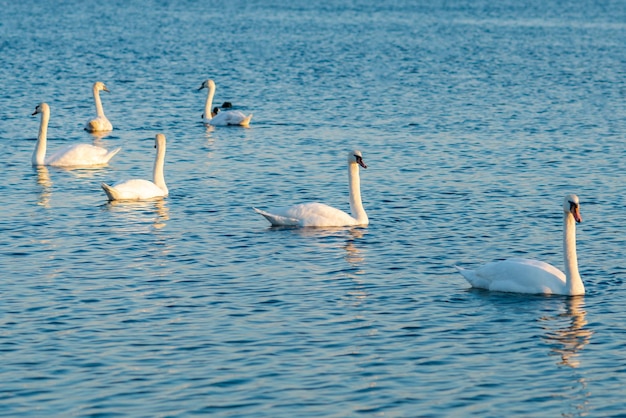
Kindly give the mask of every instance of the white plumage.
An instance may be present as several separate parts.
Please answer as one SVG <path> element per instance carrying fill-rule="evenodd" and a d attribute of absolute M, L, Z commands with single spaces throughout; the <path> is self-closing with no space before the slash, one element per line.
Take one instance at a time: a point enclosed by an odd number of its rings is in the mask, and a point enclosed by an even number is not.
<path fill-rule="evenodd" d="M 216 88 L 214 81 L 210 79 L 206 79 L 198 90 L 206 88 L 209 89 L 205 103 L 205 109 L 202 117 L 204 123 L 216 126 L 226 126 L 230 125 L 235 126 L 249 126 L 251 120 L 253 115 L 251 114 L 247 116 L 240 111 L 234 110 L 220 111 L 216 113 L 213 112 L 212 103 Z"/>
<path fill-rule="evenodd" d="M 533 294 L 584 295 L 585 289 L 578 268 L 576 248 L 575 223 L 582 221 L 579 211 L 579 198 L 573 194 L 565 197 L 563 205 L 564 233 L 563 242 L 565 273 L 545 262 L 535 260 L 518 258 L 510 259 L 488 263 L 474 270 L 469 270 L 457 267 L 459 271 L 473 287 L 496 291 Z"/>
<path fill-rule="evenodd" d="M 361 152 L 357 150 L 348 153 L 348 166 L 351 215 L 345 212 L 322 203 L 305 203 L 292 206 L 272 209 L 266 211 L 255 208 L 253 208 L 256 212 L 262 215 L 274 226 L 322 227 L 334 227 L 347 226 L 368 225 L 369 221 L 361 201 L 360 186 L 359 167 L 368 168 L 363 161 Z"/>
<path fill-rule="evenodd" d="M 109 201 L 132 200 L 145 200 L 167 196 L 169 192 L 164 179 L 164 162 L 166 147 L 166 139 L 164 134 L 157 134 L 155 140 L 155 146 L 157 152 L 153 170 L 153 181 L 138 179 L 132 179 L 116 183 L 112 186 L 102 183 L 101 185 L 108 198 Z"/>
<path fill-rule="evenodd" d="M 40 103 L 36 108 L 32 115 L 41 114 L 41 120 L 37 143 L 31 159 L 32 165 L 37 166 L 44 165 L 62 167 L 82 167 L 101 166 L 105 165 L 119 152 L 121 148 L 117 148 L 111 151 L 109 151 L 104 148 L 88 144 L 73 144 L 62 147 L 51 155 L 46 158 L 47 144 L 47 133 L 50 116 L 50 108 L 48 104 L 44 103 Z"/>
<path fill-rule="evenodd" d="M 111 123 L 105 116 L 102 104 L 99 93 L 100 91 L 104 91 L 109 92 L 105 84 L 99 81 L 96 81 L 93 86 L 93 95 L 96 108 L 97 117 L 91 120 L 86 124 L 85 129 L 90 132 L 102 132 L 111 131 L 113 128 Z"/>

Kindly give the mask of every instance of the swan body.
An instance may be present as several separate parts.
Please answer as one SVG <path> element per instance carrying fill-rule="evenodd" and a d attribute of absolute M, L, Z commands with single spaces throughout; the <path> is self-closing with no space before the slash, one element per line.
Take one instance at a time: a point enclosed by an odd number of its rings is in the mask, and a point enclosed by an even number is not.
<path fill-rule="evenodd" d="M 263 216 L 274 226 L 320 227 L 363 226 L 368 225 L 369 221 L 362 204 L 360 189 L 359 167 L 368 168 L 363 161 L 361 152 L 357 150 L 348 153 L 348 168 L 350 191 L 350 205 L 352 215 L 340 210 L 322 203 L 305 203 L 292 206 L 273 209 L 265 211 L 253 207 L 255 211 Z"/>
<path fill-rule="evenodd" d="M 563 206 L 564 228 L 563 245 L 564 251 L 565 273 L 545 262 L 528 259 L 516 258 L 488 263 L 474 270 L 469 270 L 457 267 L 459 271 L 473 287 L 495 291 L 534 294 L 577 295 L 582 295 L 586 292 L 578 270 L 576 247 L 575 224 L 582 221 L 579 210 L 579 198 L 573 194 L 565 197 Z"/>
<path fill-rule="evenodd" d="M 153 170 L 153 181 L 138 179 L 133 179 L 119 182 L 111 186 L 105 183 L 101 185 L 109 201 L 145 200 L 168 196 L 168 189 L 165 183 L 163 170 L 166 147 L 166 139 L 164 134 L 156 134 L 155 145 L 157 152 Z"/>
<path fill-rule="evenodd" d="M 204 112 L 202 116 L 204 123 L 216 126 L 226 126 L 230 125 L 237 126 L 249 126 L 251 120 L 253 115 L 246 115 L 240 111 L 236 110 L 232 110 L 215 112 L 212 108 L 213 97 L 214 97 L 216 87 L 214 81 L 210 79 L 204 81 L 198 91 L 207 88 L 208 90 L 207 99 L 206 99 Z M 223 105 L 224 108 L 228 108 L 233 107 L 231 103 L 226 101 Z"/>
<path fill-rule="evenodd" d="M 44 165 L 62 167 L 79 167 L 102 166 L 107 164 L 122 148 L 119 148 L 109 151 L 104 148 L 88 144 L 73 144 L 64 146 L 51 155 L 46 158 L 47 142 L 47 132 L 50 115 L 50 109 L 48 103 L 40 103 L 36 108 L 32 115 L 41 114 L 41 122 L 37 142 L 31 161 L 33 166 L 42 166 Z"/>
<path fill-rule="evenodd" d="M 91 120 L 86 124 L 85 129 L 89 132 L 98 132 L 111 131 L 113 128 L 111 123 L 106 117 L 104 113 L 102 104 L 99 93 L 100 91 L 104 91 L 109 92 L 107 88 L 104 83 L 99 81 L 93 84 L 93 93 L 96 109 L 97 117 Z"/>

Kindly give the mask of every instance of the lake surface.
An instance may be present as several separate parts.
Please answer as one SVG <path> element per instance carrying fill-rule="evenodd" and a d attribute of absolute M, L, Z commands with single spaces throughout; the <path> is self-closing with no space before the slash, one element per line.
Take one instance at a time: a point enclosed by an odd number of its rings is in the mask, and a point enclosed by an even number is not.
<path fill-rule="evenodd" d="M 626 412 L 626 86 L 626 3 L 619 1 L 439 1 L 213 2 L 178 1 L 102 2 L 80 0 L 55 3 L 0 1 L 0 132 L 2 180 L 0 187 L 0 416 L 69 416 L 388 417 L 623 416 Z M 455 269 L 514 256 L 540 259 L 562 268 L 562 198 L 567 192 L 580 195 L 583 221 L 577 228 L 579 265 L 588 294 L 572 298 L 504 294 L 473 290 Z M 371 223 L 367 228 L 276 229 L 252 210 L 315 200 L 349 211 L 345 155 L 360 148 L 368 168 L 361 171 L 362 196 Z M 51 106 L 48 152 L 68 143 L 84 142 L 123 148 L 107 168 L 75 170 L 30 167 L 40 120 L 30 113 L 43 100 Z M 108 204 L 99 183 L 151 176 L 156 132 L 168 136 L 165 176 L 171 194 L 166 199 L 144 203 Z M 250 128 L 205 126 L 200 122 L 207 90 L 196 91 L 207 77 L 217 82 L 216 103 L 231 101 L 237 109 L 254 114 Z M 82 130 L 95 113 L 90 87 L 97 79 L 106 83 L 111 93 L 101 93 L 105 111 L 115 130 L 97 137 Z"/>

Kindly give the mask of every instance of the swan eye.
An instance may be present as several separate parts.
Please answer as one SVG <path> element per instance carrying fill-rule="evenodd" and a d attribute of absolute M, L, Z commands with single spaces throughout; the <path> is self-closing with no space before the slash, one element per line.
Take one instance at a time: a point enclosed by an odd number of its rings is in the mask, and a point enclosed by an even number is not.
<path fill-rule="evenodd" d="M 570 211 L 578 207 L 578 204 L 574 202 L 570 201 L 569 200 L 570 206 Z"/>

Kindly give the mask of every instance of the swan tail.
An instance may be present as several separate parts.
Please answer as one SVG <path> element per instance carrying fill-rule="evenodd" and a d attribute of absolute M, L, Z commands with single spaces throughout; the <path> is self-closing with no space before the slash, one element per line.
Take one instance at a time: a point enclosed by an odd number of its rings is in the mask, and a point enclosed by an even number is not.
<path fill-rule="evenodd" d="M 109 152 L 105 155 L 105 158 L 107 162 L 111 160 L 122 148 L 120 147 L 117 148 Z"/>
<path fill-rule="evenodd" d="M 270 222 L 272 226 L 295 226 L 299 225 L 299 221 L 296 219 L 273 214 L 264 211 L 253 207 L 253 210 L 266 218 Z"/>
<path fill-rule="evenodd" d="M 253 114 L 250 114 L 241 121 L 240 125 L 243 126 L 249 126 L 250 123 L 253 116 Z"/>
<path fill-rule="evenodd" d="M 101 186 L 107 196 L 109 201 L 120 200 L 120 198 L 119 194 L 114 188 L 110 186 L 105 183 L 101 183 Z"/>
<path fill-rule="evenodd" d="M 466 280 L 471 286 L 475 288 L 479 288 L 488 289 L 489 287 L 489 282 L 482 278 L 477 275 L 475 271 L 463 268 L 455 265 L 455 267 L 458 271 Z"/>

